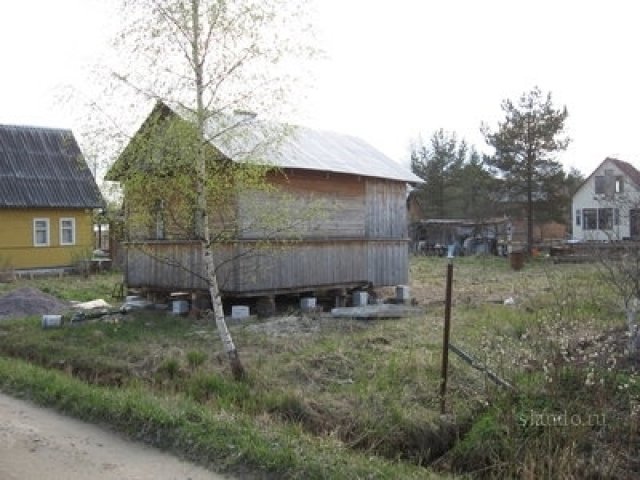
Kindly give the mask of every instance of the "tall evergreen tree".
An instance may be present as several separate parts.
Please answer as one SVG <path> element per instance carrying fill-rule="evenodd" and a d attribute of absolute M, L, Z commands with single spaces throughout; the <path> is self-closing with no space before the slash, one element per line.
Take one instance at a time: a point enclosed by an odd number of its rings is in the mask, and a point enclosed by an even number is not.
<path fill-rule="evenodd" d="M 456 176 L 455 181 L 458 201 L 456 207 L 459 212 L 458 216 L 476 221 L 482 221 L 496 216 L 496 211 L 495 207 L 497 199 L 496 191 L 499 183 L 497 179 L 493 177 L 487 169 L 484 159 L 472 146 L 467 160 Z"/>
<path fill-rule="evenodd" d="M 508 99 L 503 101 L 501 106 L 505 117 L 494 132 L 485 124 L 481 129 L 488 144 L 495 149 L 495 155 L 489 158 L 487 163 L 498 171 L 503 180 L 505 192 L 509 199 L 518 201 L 523 200 L 526 206 L 527 228 L 527 251 L 530 252 L 533 244 L 533 228 L 537 202 L 555 205 L 562 190 L 564 175 L 561 164 L 555 160 L 556 154 L 568 146 L 569 138 L 564 135 L 564 126 L 568 113 L 566 107 L 555 108 L 552 102 L 551 93 L 544 94 L 537 86 L 529 92 L 525 92 L 516 103 Z M 549 212 L 546 207 L 539 212 Z"/>
<path fill-rule="evenodd" d="M 468 149 L 466 141 L 458 141 L 455 133 L 449 133 L 441 129 L 433 133 L 428 146 L 420 143 L 412 149 L 411 158 L 412 171 L 426 182 L 420 188 L 419 196 L 423 203 L 426 216 L 432 218 L 444 218 L 450 215 L 448 207 L 455 194 L 450 189 L 453 179 L 465 161 Z"/>
<path fill-rule="evenodd" d="M 439 129 L 432 136 L 428 145 L 419 142 L 413 147 L 411 155 L 412 171 L 426 182 L 418 188 L 418 197 L 421 201 L 424 213 L 427 218 L 470 218 L 478 220 L 487 217 L 491 212 L 489 205 L 492 198 L 493 180 L 486 168 L 480 154 L 463 140 L 458 141 L 456 134 Z"/>

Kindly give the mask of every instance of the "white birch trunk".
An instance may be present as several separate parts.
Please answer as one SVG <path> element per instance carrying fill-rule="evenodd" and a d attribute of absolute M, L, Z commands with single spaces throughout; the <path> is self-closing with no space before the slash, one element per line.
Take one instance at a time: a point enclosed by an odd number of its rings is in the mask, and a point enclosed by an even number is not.
<path fill-rule="evenodd" d="M 204 93 L 203 72 L 204 62 L 200 50 L 200 39 L 199 0 L 191 0 L 193 37 L 192 45 L 193 65 L 195 77 L 196 97 L 196 112 L 199 143 L 196 163 L 197 177 L 196 181 L 198 225 L 199 234 L 202 241 L 203 257 L 209 290 L 215 322 L 222 342 L 224 350 L 229 359 L 233 375 L 237 379 L 244 377 L 245 373 L 225 320 L 220 292 L 216 274 L 216 268 L 212 250 L 211 234 L 209 224 L 208 204 L 206 186 L 207 171 L 206 164 L 206 153 L 204 149 L 205 135 L 205 122 L 206 114 L 203 101 Z"/>

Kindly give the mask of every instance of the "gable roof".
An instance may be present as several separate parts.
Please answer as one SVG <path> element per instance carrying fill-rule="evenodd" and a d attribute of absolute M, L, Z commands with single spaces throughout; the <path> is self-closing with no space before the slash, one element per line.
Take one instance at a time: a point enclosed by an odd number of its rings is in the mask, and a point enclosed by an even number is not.
<path fill-rule="evenodd" d="M 627 162 L 611 157 L 606 157 L 591 173 L 580 185 L 575 191 L 574 196 L 583 188 L 603 165 L 608 162 L 611 163 L 619 169 L 629 179 L 640 189 L 640 172 L 634 166 Z"/>
<path fill-rule="evenodd" d="M 281 168 L 312 170 L 380 178 L 411 183 L 423 183 L 422 179 L 406 168 L 391 159 L 360 138 L 330 131 L 317 130 L 306 127 L 298 126 L 290 128 L 278 142 L 263 149 L 263 161 Z M 250 133 L 244 132 L 241 136 L 241 143 L 258 145 L 262 139 L 262 132 L 259 127 Z M 225 143 L 213 140 L 213 145 L 229 158 L 234 159 L 233 149 L 228 149 Z"/>
<path fill-rule="evenodd" d="M 7 125 L 0 125 L 0 208 L 50 207 L 55 208 L 101 208 L 104 204 L 100 192 L 71 131 L 63 129 Z"/>
<path fill-rule="evenodd" d="M 260 152 L 258 156 L 259 162 L 281 168 L 311 170 L 381 178 L 411 183 L 423 183 L 422 179 L 359 138 L 342 134 L 303 127 L 291 127 L 284 125 L 270 124 L 256 120 L 253 115 L 243 114 L 239 117 L 225 117 L 219 116 L 208 120 L 205 126 L 210 144 L 227 158 L 233 161 L 240 161 L 249 153 Z M 172 115 L 189 122 L 190 115 L 186 113 L 179 113 L 179 109 L 172 109 L 163 103 L 158 102 L 136 136 L 144 129 L 145 125 L 155 114 L 162 118 Z M 107 178 L 114 179 L 124 169 L 114 164 Z M 275 132 L 276 142 L 269 138 Z"/>
<path fill-rule="evenodd" d="M 629 163 L 624 161 L 609 157 L 604 160 L 611 162 L 639 187 L 640 187 L 640 171 L 639 171 Z"/>

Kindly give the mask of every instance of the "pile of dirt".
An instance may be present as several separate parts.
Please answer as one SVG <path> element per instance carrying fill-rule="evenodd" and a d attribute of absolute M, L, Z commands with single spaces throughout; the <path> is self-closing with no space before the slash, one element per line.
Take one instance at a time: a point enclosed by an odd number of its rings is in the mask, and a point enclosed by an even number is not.
<path fill-rule="evenodd" d="M 20 318 L 32 315 L 53 314 L 61 314 L 69 308 L 68 304 L 35 288 L 29 287 L 25 287 L 10 292 L 0 298 L 0 319 L 16 318 Z"/>

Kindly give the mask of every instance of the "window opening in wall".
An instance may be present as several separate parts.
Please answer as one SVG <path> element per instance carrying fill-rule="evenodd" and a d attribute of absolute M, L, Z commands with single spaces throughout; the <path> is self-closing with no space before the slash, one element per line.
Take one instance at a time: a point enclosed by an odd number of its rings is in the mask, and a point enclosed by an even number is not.
<path fill-rule="evenodd" d="M 37 218 L 33 220 L 33 240 L 34 246 L 49 246 L 49 234 L 50 230 L 49 225 L 49 218 Z"/>
<path fill-rule="evenodd" d="M 75 236 L 75 218 L 60 218 L 60 245 L 75 245 L 76 241 Z"/>
<path fill-rule="evenodd" d="M 599 208 L 597 209 L 594 208 L 590 209 L 583 209 L 583 230 L 612 230 L 614 225 L 619 225 L 620 220 L 619 217 L 619 210 L 611 208 Z"/>
<path fill-rule="evenodd" d="M 584 208 L 583 211 L 583 230 L 597 230 L 597 209 L 588 209 Z"/>
<path fill-rule="evenodd" d="M 609 230 L 613 228 L 613 208 L 599 208 L 598 211 L 598 229 L 603 230 Z"/>
<path fill-rule="evenodd" d="M 605 192 L 605 177 L 603 176 L 596 176 L 595 179 L 595 194 L 604 194 Z"/>

